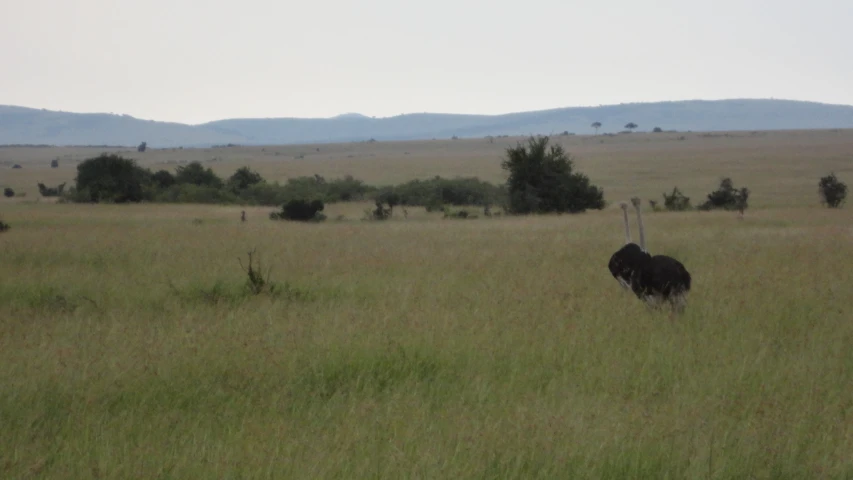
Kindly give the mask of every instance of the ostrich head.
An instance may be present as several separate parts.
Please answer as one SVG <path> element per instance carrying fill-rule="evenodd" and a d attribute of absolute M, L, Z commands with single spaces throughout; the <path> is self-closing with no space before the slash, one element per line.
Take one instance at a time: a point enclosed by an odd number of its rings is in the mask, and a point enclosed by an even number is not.
<path fill-rule="evenodd" d="M 631 202 L 635 209 L 637 214 L 638 228 L 639 229 L 640 247 L 643 251 L 647 251 L 646 250 L 644 231 L 644 227 L 642 219 L 641 210 L 641 202 L 640 198 L 636 197 L 632 197 Z"/>

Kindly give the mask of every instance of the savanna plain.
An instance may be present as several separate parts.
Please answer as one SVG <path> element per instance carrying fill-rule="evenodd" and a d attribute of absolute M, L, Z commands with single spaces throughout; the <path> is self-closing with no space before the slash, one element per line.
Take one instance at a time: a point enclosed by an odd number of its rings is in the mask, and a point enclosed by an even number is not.
<path fill-rule="evenodd" d="M 327 204 L 328 221 L 314 225 L 268 220 L 269 207 L 146 204 L 134 205 L 59 204 L 38 198 L 37 182 L 73 184 L 76 163 L 110 148 L 0 148 L 0 183 L 28 196 L 0 200 L 0 217 L 13 227 L 0 236 L 0 478 L 415 478 L 774 479 L 853 478 L 853 217 L 850 206 L 830 211 L 819 204 L 818 178 L 834 171 L 842 181 L 853 182 L 853 131 L 780 132 L 678 133 L 551 137 L 576 158 L 575 167 L 604 189 L 608 208 L 583 214 L 452 219 L 414 208 L 385 222 L 360 220 L 367 203 Z M 518 138 L 344 144 L 125 151 L 144 166 L 171 168 L 186 161 L 201 160 L 225 177 L 246 164 L 272 180 L 316 173 L 331 178 L 350 174 L 371 184 L 397 183 L 416 178 L 471 176 L 502 182 L 501 156 Z M 725 175 L 753 192 L 743 220 L 734 212 L 654 212 L 644 208 L 648 249 L 681 259 L 694 278 L 685 314 L 675 317 L 648 309 L 609 274 L 606 262 L 625 240 L 618 202 L 633 196 L 659 200 L 676 185 L 698 205 Z M 248 252 L 254 250 L 275 289 L 255 295 L 246 290 Z"/>

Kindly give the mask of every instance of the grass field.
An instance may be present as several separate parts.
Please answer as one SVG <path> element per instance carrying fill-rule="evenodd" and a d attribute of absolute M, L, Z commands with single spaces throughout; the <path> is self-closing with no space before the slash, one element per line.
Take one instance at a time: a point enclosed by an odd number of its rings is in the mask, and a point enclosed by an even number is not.
<path fill-rule="evenodd" d="M 367 204 L 328 205 L 329 219 L 343 214 L 347 220 L 308 225 L 267 221 L 268 208 L 249 208 L 249 223 L 239 223 L 240 206 L 152 205 L 76 205 L 35 202 L 35 187 L 24 197 L 0 201 L 0 216 L 13 226 L 0 242 L 0 478 L 579 478 L 612 479 L 853 478 L 853 283 L 853 216 L 849 207 L 831 212 L 817 204 L 816 179 L 832 170 L 849 183 L 853 178 L 853 132 L 759 132 L 726 137 L 647 135 L 569 138 L 565 144 L 611 203 L 635 194 L 652 199 L 677 184 L 698 203 L 725 174 L 754 192 L 744 220 L 723 212 L 645 213 L 650 251 L 677 256 L 693 274 L 693 289 L 685 315 L 675 319 L 648 310 L 610 276 L 606 261 L 624 242 L 620 212 L 613 208 L 577 215 L 444 220 L 419 212 L 383 223 L 357 221 Z M 270 179 L 317 173 L 332 177 L 350 173 L 371 183 L 401 181 L 420 176 L 465 174 L 500 181 L 500 138 L 492 145 L 479 140 L 153 152 L 142 164 L 223 157 L 210 165 L 224 174 L 247 162 Z M 98 150 L 0 149 L 0 162 L 21 162 L 23 170 L 0 169 L 0 184 L 26 190 L 34 180 L 52 184 L 73 179 L 73 162 Z M 255 247 L 279 288 L 275 294 L 247 295 L 239 259 Z M 46 164 L 56 156 L 69 155 L 56 170 Z"/>

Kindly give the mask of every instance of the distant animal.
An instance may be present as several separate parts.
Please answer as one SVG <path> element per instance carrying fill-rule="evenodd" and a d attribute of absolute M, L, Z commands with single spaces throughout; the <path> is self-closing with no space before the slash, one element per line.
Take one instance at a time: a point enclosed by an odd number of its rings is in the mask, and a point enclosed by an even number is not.
<path fill-rule="evenodd" d="M 245 222 L 246 220 L 246 215 L 245 211 L 241 211 L 241 222 Z"/>
<path fill-rule="evenodd" d="M 608 265 L 610 272 L 625 289 L 629 289 L 649 306 L 659 306 L 665 302 L 670 304 L 674 312 L 683 312 L 692 281 L 690 274 L 681 262 L 669 256 L 663 255 L 650 255 L 645 248 L 644 228 L 640 209 L 641 203 L 638 198 L 632 198 L 631 201 L 637 213 L 640 241 L 639 246 L 631 241 L 626 201 L 621 203 L 626 233 L 626 244 L 611 256 Z"/>

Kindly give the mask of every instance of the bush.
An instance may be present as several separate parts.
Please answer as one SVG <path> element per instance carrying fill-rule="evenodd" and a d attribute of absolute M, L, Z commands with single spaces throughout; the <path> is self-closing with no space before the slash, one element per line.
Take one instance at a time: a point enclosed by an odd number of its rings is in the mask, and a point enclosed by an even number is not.
<path fill-rule="evenodd" d="M 591 184 L 586 175 L 573 172 L 573 159 L 565 153 L 561 145 L 553 145 L 547 150 L 548 136 L 535 138 L 530 136 L 527 149 L 519 142 L 516 148 L 507 148 L 507 157 L 502 163 L 502 167 L 510 173 L 507 181 L 508 199 L 507 212 L 515 214 L 562 212 L 579 213 L 591 209 L 603 209 L 605 205 L 602 189 Z"/>
<path fill-rule="evenodd" d="M 324 203 L 320 200 L 307 201 L 302 199 L 292 200 L 284 204 L 280 212 L 272 212 L 269 217 L 275 220 L 308 221 L 323 221 L 326 217 L 321 212 L 324 208 Z"/>
<path fill-rule="evenodd" d="M 0 221 L 0 233 L 6 232 L 6 231 L 10 230 L 11 226 L 7 223 L 3 222 L 1 218 Z"/>
<path fill-rule="evenodd" d="M 254 185 L 265 182 L 260 174 L 252 170 L 248 167 L 241 167 L 229 178 L 227 184 L 229 189 L 234 193 L 238 193 Z"/>
<path fill-rule="evenodd" d="M 819 187 L 819 194 L 821 199 L 821 203 L 829 208 L 839 208 L 844 202 L 846 198 L 847 190 L 846 184 L 837 179 L 834 173 L 830 173 L 830 175 L 821 178 L 818 185 Z"/>
<path fill-rule="evenodd" d="M 164 189 L 170 187 L 176 183 L 176 180 L 173 174 L 165 170 L 159 170 L 152 175 L 151 179 L 153 183 L 156 188 Z"/>
<path fill-rule="evenodd" d="M 736 210 L 743 212 L 748 206 L 748 198 L 750 193 L 747 187 L 737 189 L 730 178 L 723 178 L 718 189 L 708 195 L 707 201 L 700 206 L 700 210 L 724 209 L 722 210 Z"/>
<path fill-rule="evenodd" d="M 505 203 L 506 193 L 504 188 L 482 181 L 475 177 L 463 177 L 448 179 L 437 176 L 431 179 L 425 180 L 417 179 L 391 187 L 383 187 L 379 189 L 375 197 L 378 198 L 390 192 L 399 195 L 399 205 L 418 206 L 425 206 L 428 212 L 440 210 L 447 204 L 456 206 L 469 205 L 483 206 L 499 203 Z"/>
<path fill-rule="evenodd" d="M 37 184 L 40 194 L 44 197 L 53 197 L 62 196 L 66 183 L 59 184 L 57 187 L 48 187 L 41 183 Z"/>
<path fill-rule="evenodd" d="M 229 204 L 238 203 L 238 197 L 231 192 L 225 189 L 208 186 L 203 186 L 191 184 L 175 184 L 168 188 L 157 192 L 154 197 L 154 201 L 169 203 L 187 203 L 210 204 Z"/>
<path fill-rule="evenodd" d="M 140 167 L 131 159 L 127 159 L 115 154 L 101 154 L 100 156 L 88 159 L 80 163 L 77 167 L 76 187 L 71 197 L 76 201 L 125 203 L 143 201 L 148 195 L 144 187 L 150 182 L 151 175 L 149 171 Z"/>
<path fill-rule="evenodd" d="M 658 127 L 654 127 L 653 129 L 653 133 L 661 133 L 663 132 L 662 128 Z"/>
<path fill-rule="evenodd" d="M 51 168 L 58 168 L 59 164 L 59 160 L 58 158 L 56 159 L 51 160 L 50 164 Z"/>
<path fill-rule="evenodd" d="M 377 199 L 375 202 L 375 209 L 371 210 L 369 209 L 365 211 L 365 220 L 378 220 L 380 221 L 389 219 L 392 215 L 392 206 L 385 208 L 381 200 Z"/>
<path fill-rule="evenodd" d="M 680 211 L 689 210 L 691 207 L 690 202 L 690 198 L 683 195 L 683 193 L 676 186 L 670 194 L 663 193 L 664 203 L 665 208 L 670 211 Z"/>
<path fill-rule="evenodd" d="M 179 184 L 190 184 L 200 186 L 204 186 L 216 188 L 221 188 L 224 184 L 221 178 L 217 176 L 209 166 L 206 170 L 197 160 L 184 166 L 178 166 L 176 170 L 175 182 Z"/>
<path fill-rule="evenodd" d="M 15 196 L 15 193 L 13 189 L 9 187 L 5 187 L 7 188 L 4 188 L 4 196 L 8 198 L 11 198 Z"/>

